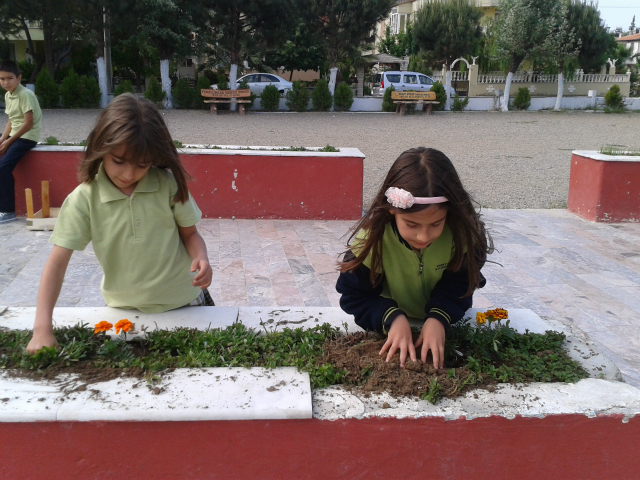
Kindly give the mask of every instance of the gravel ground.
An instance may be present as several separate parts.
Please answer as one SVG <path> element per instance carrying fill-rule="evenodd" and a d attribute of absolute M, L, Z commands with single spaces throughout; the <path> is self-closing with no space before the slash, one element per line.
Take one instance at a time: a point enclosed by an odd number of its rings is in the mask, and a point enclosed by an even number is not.
<path fill-rule="evenodd" d="M 639 146 L 640 113 L 609 114 L 578 111 L 556 112 L 467 112 L 460 114 L 437 112 L 430 116 L 417 114 L 400 117 L 392 113 L 251 113 L 244 117 L 228 114 L 211 116 L 205 111 L 170 110 L 163 113 L 174 139 L 187 143 L 230 145 L 317 146 L 358 147 L 366 156 L 364 167 L 364 204 L 368 204 L 378 188 L 390 166 L 402 151 L 417 146 L 426 146 L 440 149 L 451 158 L 466 188 L 484 208 L 567 208 L 571 150 L 597 150 L 604 144 Z M 98 110 L 43 110 L 43 139 L 53 135 L 61 141 L 76 142 L 86 138 L 98 114 Z"/>

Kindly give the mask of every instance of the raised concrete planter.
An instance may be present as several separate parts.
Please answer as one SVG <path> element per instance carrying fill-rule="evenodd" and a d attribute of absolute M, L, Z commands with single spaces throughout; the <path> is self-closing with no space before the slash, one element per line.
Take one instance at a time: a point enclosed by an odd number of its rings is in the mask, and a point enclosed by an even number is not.
<path fill-rule="evenodd" d="M 0 478 L 219 478 L 417 478 L 427 471 L 430 478 L 470 479 L 521 478 L 634 478 L 640 465 L 636 450 L 640 431 L 640 390 L 623 383 L 593 378 L 570 384 L 499 385 L 494 392 L 475 390 L 456 400 L 444 399 L 436 405 L 417 399 L 394 399 L 387 395 L 358 395 L 335 386 L 310 393 L 308 376 L 289 368 L 272 370 L 220 368 L 176 370 L 157 386 L 126 379 L 83 386 L 70 377 L 56 382 L 33 382 L 0 374 Z M 326 322 L 355 331 L 353 320 L 338 309 L 326 308 L 203 307 L 179 309 L 168 315 L 135 313 L 106 308 L 56 308 L 55 320 L 58 325 L 73 325 L 80 319 L 135 319 L 136 326 L 157 324 L 163 328 L 182 325 L 198 328 L 223 327 L 237 320 L 249 325 L 275 329 L 311 326 Z M 539 332 L 563 326 L 553 321 L 544 321 L 528 310 L 511 310 L 510 315 L 514 328 Z M 35 308 L 0 308 L 0 327 L 25 328 L 32 325 Z M 591 368 L 593 377 L 613 373 L 605 358 L 587 345 L 577 348 L 582 358 L 596 358 L 601 370 Z"/>
<path fill-rule="evenodd" d="M 356 148 L 340 148 L 340 152 L 305 151 L 301 152 L 270 150 L 266 149 L 287 147 L 249 147 L 253 150 L 239 149 L 247 147 L 230 146 L 219 149 L 203 148 L 179 148 L 181 161 L 194 180 L 188 186 L 205 217 L 222 218 L 275 218 L 290 219 L 349 220 L 359 219 L 362 212 L 363 166 L 364 155 Z M 15 169 L 16 189 L 16 213 L 26 215 L 24 188 L 31 188 L 34 192 L 34 205 L 40 205 L 39 189 L 42 180 L 50 181 L 50 202 L 53 207 L 60 206 L 66 197 L 78 184 L 77 175 L 79 160 L 83 147 L 55 146 L 38 146 L 28 153 Z"/>
<path fill-rule="evenodd" d="M 592 151 L 573 151 L 571 162 L 568 210 L 588 220 L 600 222 L 640 222 L 640 156 L 617 156 L 605 155 Z"/>

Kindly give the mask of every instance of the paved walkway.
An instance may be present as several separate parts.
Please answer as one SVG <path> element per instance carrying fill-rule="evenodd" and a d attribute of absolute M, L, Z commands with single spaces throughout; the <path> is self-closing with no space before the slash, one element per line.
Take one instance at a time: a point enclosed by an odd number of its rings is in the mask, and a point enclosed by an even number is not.
<path fill-rule="evenodd" d="M 640 388 L 640 224 L 598 224 L 585 221 L 563 210 L 495 210 L 485 210 L 485 220 L 498 250 L 490 259 L 502 265 L 488 263 L 483 270 L 489 284 L 474 296 L 474 307 L 529 308 L 541 316 L 555 318 L 580 329 L 599 345 L 618 366 L 627 382 Z M 335 260 L 343 248 L 342 238 L 353 222 L 329 221 L 242 220 L 204 220 L 199 227 L 207 244 L 214 275 L 211 293 L 217 305 L 256 306 L 339 306 L 339 297 L 334 288 L 336 279 Z M 0 225 L 0 306 L 35 306 L 40 273 L 51 249 L 48 232 L 29 232 L 21 221 Z M 73 254 L 58 306 L 104 306 L 98 285 L 102 275 L 92 249 Z"/>

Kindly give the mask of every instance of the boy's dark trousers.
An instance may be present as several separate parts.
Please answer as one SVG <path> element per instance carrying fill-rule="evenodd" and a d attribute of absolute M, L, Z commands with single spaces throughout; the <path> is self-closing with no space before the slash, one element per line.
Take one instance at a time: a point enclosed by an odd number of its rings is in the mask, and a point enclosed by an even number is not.
<path fill-rule="evenodd" d="M 18 138 L 0 158 L 0 213 L 11 213 L 15 212 L 15 181 L 12 173 L 15 167 L 22 157 L 30 150 L 36 146 L 37 142 L 30 140 Z"/>

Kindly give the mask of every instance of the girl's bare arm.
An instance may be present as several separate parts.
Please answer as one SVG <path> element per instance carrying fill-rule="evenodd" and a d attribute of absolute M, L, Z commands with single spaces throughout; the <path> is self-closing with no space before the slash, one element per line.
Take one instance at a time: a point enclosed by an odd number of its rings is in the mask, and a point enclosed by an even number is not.
<path fill-rule="evenodd" d="M 210 285 L 212 280 L 212 270 L 210 266 L 205 242 L 197 230 L 196 225 L 188 227 L 178 227 L 179 234 L 189 254 L 192 259 L 191 272 L 199 271 L 193 279 L 193 285 L 198 286 L 204 289 Z"/>
<path fill-rule="evenodd" d="M 52 319 L 53 310 L 61 289 L 68 264 L 74 250 L 68 249 L 55 245 L 46 263 L 42 273 L 38 293 L 36 315 L 33 331 L 33 336 L 26 349 L 27 353 L 33 354 L 43 347 L 50 347 L 56 345 L 57 342 L 53 334 Z"/>

